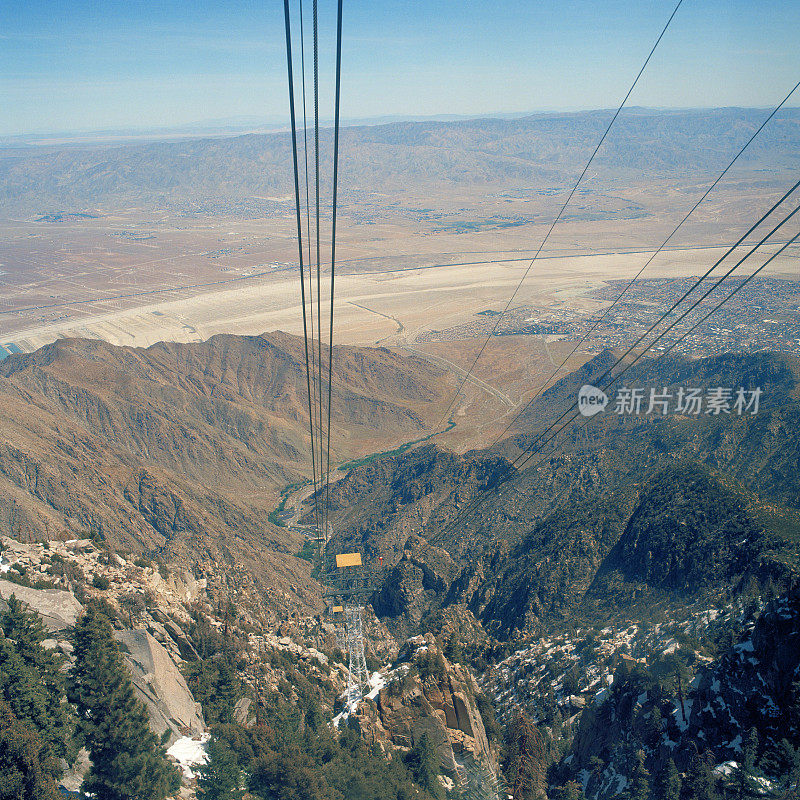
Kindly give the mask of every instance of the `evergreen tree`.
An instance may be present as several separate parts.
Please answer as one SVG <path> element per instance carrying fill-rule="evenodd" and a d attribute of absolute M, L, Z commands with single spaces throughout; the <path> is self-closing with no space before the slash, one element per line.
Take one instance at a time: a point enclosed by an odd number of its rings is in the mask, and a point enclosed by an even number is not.
<path fill-rule="evenodd" d="M 290 753 L 280 754 L 269 752 L 257 759 L 250 767 L 249 789 L 257 796 L 266 800 L 327 800 L 323 778 L 310 757 L 300 750 Z"/>
<path fill-rule="evenodd" d="M 189 688 L 196 700 L 202 704 L 206 721 L 210 724 L 229 724 L 233 722 L 233 713 L 237 700 L 245 694 L 244 689 L 227 654 L 220 652 L 208 658 L 185 664 L 185 674 Z"/>
<path fill-rule="evenodd" d="M 75 717 L 71 706 L 63 702 L 66 689 L 62 667 L 66 658 L 59 653 L 43 648 L 42 643 L 48 636 L 41 618 L 36 612 L 29 611 L 13 594 L 8 601 L 8 608 L 0 618 L 0 624 L 6 637 L 13 643 L 13 648 L 36 685 L 35 690 L 38 697 L 38 711 L 35 716 L 27 717 L 36 727 L 48 753 L 57 758 L 62 758 L 70 764 L 75 760 L 77 749 L 74 741 Z M 15 709 L 15 713 L 19 716 L 21 709 Z"/>
<path fill-rule="evenodd" d="M 75 663 L 71 677 L 71 699 L 77 706 L 80 723 L 92 761 L 92 767 L 84 782 L 83 791 L 101 800 L 161 800 L 177 791 L 180 785 L 180 777 L 176 768 L 168 762 L 164 751 L 149 727 L 146 708 L 136 698 L 109 621 L 94 604 L 90 604 L 74 628 L 75 648 Z"/>
<path fill-rule="evenodd" d="M 736 797 L 741 800 L 758 794 L 758 787 L 753 779 L 759 746 L 759 737 L 755 728 L 751 728 L 744 740 L 742 760 L 738 768 L 731 777 L 729 784 L 733 789 Z"/>
<path fill-rule="evenodd" d="M 687 773 L 686 788 L 686 795 L 693 800 L 718 800 L 719 796 L 716 787 L 716 783 L 711 764 L 708 758 L 698 755 L 692 761 Z"/>
<path fill-rule="evenodd" d="M 215 736 L 210 740 L 207 748 L 208 762 L 197 768 L 198 797 L 202 800 L 235 800 L 241 797 L 242 773 L 236 755 L 225 742 Z"/>
<path fill-rule="evenodd" d="M 673 760 L 669 759 L 664 767 L 660 772 L 656 781 L 654 788 L 655 797 L 659 800 L 680 800 L 682 785 L 682 781 L 675 764 Z"/>
<path fill-rule="evenodd" d="M 781 739 L 780 746 L 783 762 L 785 765 L 785 772 L 783 780 L 787 794 L 793 791 L 797 794 L 800 794 L 800 748 L 796 748 L 786 739 Z"/>
<path fill-rule="evenodd" d="M 629 785 L 626 793 L 629 800 L 648 800 L 650 793 L 650 775 L 645 766 L 644 761 L 644 755 L 642 751 L 637 751 L 635 759 L 634 767 L 632 771 Z"/>
<path fill-rule="evenodd" d="M 547 760 L 546 745 L 535 725 L 523 716 L 519 715 L 506 728 L 504 756 L 504 770 L 509 782 L 513 800 L 525 800 L 539 795 L 544 788 Z"/>
<path fill-rule="evenodd" d="M 439 758 L 434 745 L 427 733 L 423 733 L 406 757 L 406 761 L 417 783 L 434 797 L 439 798 L 442 794 L 442 788 L 438 781 L 439 770 Z"/>
<path fill-rule="evenodd" d="M 562 786 L 555 787 L 548 796 L 553 800 L 585 800 L 585 796 L 580 783 L 572 781 Z"/>
<path fill-rule="evenodd" d="M 53 775 L 52 758 L 48 755 L 46 746 L 33 725 L 17 718 L 7 702 L 0 700 L 0 800 L 56 800 L 59 796 Z"/>
<path fill-rule="evenodd" d="M 788 727 L 796 732 L 796 734 L 800 734 L 800 680 L 793 682 L 790 690 L 785 714 Z"/>
<path fill-rule="evenodd" d="M 6 638 L 0 649 L 0 687 L 16 716 L 33 724 L 42 739 L 46 755 L 64 759 L 70 764 L 78 753 L 73 737 L 75 720 L 72 708 L 64 702 L 65 684 L 61 670 L 64 660 L 62 655 L 47 650 L 41 645 L 47 636 L 42 620 L 37 613 L 29 611 L 13 594 L 8 603 L 8 608 L 0 617 L 0 625 Z"/>

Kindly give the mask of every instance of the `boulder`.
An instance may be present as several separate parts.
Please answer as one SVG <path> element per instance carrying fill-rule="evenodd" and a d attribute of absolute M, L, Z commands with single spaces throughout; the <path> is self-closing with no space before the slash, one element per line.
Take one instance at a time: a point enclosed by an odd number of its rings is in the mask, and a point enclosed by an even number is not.
<path fill-rule="evenodd" d="M 204 733 L 205 724 L 199 704 L 194 699 L 183 676 L 166 649 L 144 629 L 115 631 L 115 637 L 119 643 L 130 672 L 136 695 L 147 705 L 152 730 L 160 737 L 169 729 L 169 744 L 184 736 L 195 736 Z"/>
<path fill-rule="evenodd" d="M 82 606 L 71 592 L 57 589 L 37 589 L 26 587 L 4 580 L 0 580 L 0 598 L 5 601 L 13 595 L 32 609 L 39 613 L 47 630 L 51 632 L 63 631 L 73 626 L 82 610 Z"/>
<path fill-rule="evenodd" d="M 243 697 L 236 702 L 233 713 L 233 719 L 235 723 L 242 725 L 248 726 L 252 724 L 252 721 L 250 720 L 252 703 L 250 698 Z"/>

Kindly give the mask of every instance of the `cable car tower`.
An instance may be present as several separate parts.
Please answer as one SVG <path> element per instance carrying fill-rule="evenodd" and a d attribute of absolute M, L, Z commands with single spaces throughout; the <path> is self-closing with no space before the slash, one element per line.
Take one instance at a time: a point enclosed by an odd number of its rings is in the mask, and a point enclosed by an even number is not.
<path fill-rule="evenodd" d="M 365 603 L 378 587 L 375 574 L 364 566 L 360 552 L 336 554 L 334 567 L 321 576 L 321 582 L 328 587 L 322 596 L 326 599 L 331 600 L 335 603 L 332 609 L 334 616 L 343 614 L 344 622 L 343 639 L 347 649 L 348 661 L 348 683 L 346 695 L 346 707 L 349 712 L 353 712 L 370 688 L 369 680 L 370 676 L 366 663 L 364 646 L 362 613 Z M 340 623 L 337 627 L 337 642 L 342 629 Z"/>

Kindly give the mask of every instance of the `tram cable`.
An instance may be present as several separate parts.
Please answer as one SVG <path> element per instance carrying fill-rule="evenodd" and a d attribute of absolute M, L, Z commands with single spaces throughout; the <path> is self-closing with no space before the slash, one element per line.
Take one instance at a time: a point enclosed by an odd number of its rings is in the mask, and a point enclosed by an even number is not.
<path fill-rule="evenodd" d="M 488 447 L 489 449 L 499 442 L 508 432 L 522 415 L 549 385 L 588 338 L 609 315 L 653 261 L 663 250 L 734 165 L 753 141 L 763 130 L 770 121 L 785 104 L 800 86 L 799 81 L 772 111 L 739 150 L 733 158 L 704 193 L 651 255 L 637 273 L 630 280 L 609 306 L 600 315 L 563 360 L 546 378 L 532 396 Z"/>
<path fill-rule="evenodd" d="M 317 375 L 319 414 L 319 452 L 320 492 L 322 489 L 324 454 L 323 449 L 324 445 L 322 433 L 324 421 L 323 400 L 324 396 L 322 370 L 322 302 L 321 265 L 320 226 L 320 189 L 319 96 L 318 21 L 318 0 L 313 0 L 312 7 L 313 49 L 313 84 L 314 106 L 314 149 L 315 171 L 315 217 L 316 251 L 317 313 L 317 361 L 319 365 L 319 370 Z M 322 496 L 316 502 L 322 503 Z M 321 527 L 318 532 L 323 536 Z M 324 524 L 321 516 L 320 523 Z"/>
<path fill-rule="evenodd" d="M 576 418 L 579 412 L 577 412 L 549 438 L 544 439 L 550 431 L 558 425 L 577 405 L 573 404 L 535 438 L 532 444 L 509 465 L 506 475 L 493 488 L 502 483 L 526 465 L 532 456 L 541 451 L 543 447 L 562 431 L 572 420 Z M 637 342 L 618 358 L 600 377 L 594 380 L 598 384 L 612 373 L 642 340 L 647 336 L 670 314 L 674 307 L 678 304 L 700 284 L 704 278 L 701 278 L 664 314 L 641 336 Z M 608 388 L 635 363 L 637 363 L 652 346 L 680 321 L 681 317 L 673 323 L 655 339 L 635 358 L 634 362 L 629 365 L 602 389 Z M 737 263 L 736 268 L 748 258 L 790 218 L 799 210 L 795 209 L 763 238 L 746 256 Z M 800 186 L 800 182 L 798 182 L 748 231 L 741 241 L 785 200 L 793 192 Z M 735 249 L 737 245 L 734 245 L 726 254 L 723 259 Z M 722 260 L 721 258 L 709 271 L 713 270 Z M 722 281 L 719 281 L 709 292 L 713 290 Z M 543 442 L 539 448 L 535 447 L 539 442 Z M 787 247 L 788 243 L 779 251 L 781 252 Z M 469 508 L 461 513 L 466 513 Z"/>
<path fill-rule="evenodd" d="M 753 225 L 748 230 L 738 241 L 665 312 L 598 378 L 593 380 L 598 384 L 608 377 L 643 340 L 674 311 L 677 306 L 696 289 L 724 259 L 729 255 L 771 214 L 800 187 L 799 180 Z M 491 487 L 492 492 L 529 464 L 530 460 L 569 425 L 579 414 L 575 402 L 536 437 L 530 446 L 509 464 L 505 473 Z M 652 347 L 728 277 L 749 258 L 773 235 L 800 210 L 800 205 L 785 217 L 721 278 L 689 309 L 675 320 L 602 388 L 604 392 L 640 360 Z M 800 233 L 790 239 L 741 285 L 737 287 L 704 318 L 673 342 L 671 349 L 680 341 L 739 291 L 745 285 L 800 237 Z M 439 539 L 471 514 L 472 510 L 485 502 L 486 494 L 481 498 L 477 498 L 458 514 L 435 538 Z M 573 415 L 550 436 L 545 438 L 573 410 Z M 551 451 L 546 458 L 553 456 Z"/>
<path fill-rule="evenodd" d="M 309 272 L 310 341 L 311 361 L 311 380 L 314 409 L 316 409 L 318 396 L 317 385 L 317 368 L 315 351 L 313 274 L 311 269 L 312 259 L 309 176 L 308 135 L 305 54 L 305 42 L 303 2 L 299 0 L 300 34 L 302 89 L 303 123 L 305 178 L 306 228 L 306 236 L 308 256 L 307 260 Z M 314 455 L 316 445 L 312 434 L 311 444 L 312 454 L 312 476 L 314 491 L 314 517 L 318 531 L 321 523 L 320 505 L 317 499 L 317 491 L 322 479 L 321 471 L 322 467 L 321 453 L 319 463 L 319 470 L 317 470 Z M 317 418 L 317 439 L 320 439 L 321 414 Z M 310 408 L 312 418 L 315 411 Z"/>
<path fill-rule="evenodd" d="M 330 302 L 329 321 L 327 420 L 327 460 L 325 480 L 325 496 L 324 500 L 325 518 L 324 523 L 327 529 L 330 511 L 331 422 L 333 357 L 335 266 L 337 210 L 338 198 L 338 166 L 340 119 L 341 69 L 342 35 L 342 14 L 343 0 L 338 0 L 337 7 L 336 66 L 335 81 L 333 168 L 331 248 Z"/>
<path fill-rule="evenodd" d="M 663 352 L 652 359 L 652 365 L 656 363 L 718 310 L 736 294 L 740 291 L 760 272 L 770 263 L 777 258 L 787 249 L 800 239 L 800 231 L 786 242 L 756 270 L 736 287 L 704 316 L 683 333 Z M 604 388 L 605 390 L 615 383 L 626 373 L 639 362 L 647 351 L 661 336 L 657 339 L 625 366 Z M 538 461 L 532 467 L 528 467 L 529 460 L 543 448 L 531 453 L 519 467 L 534 468 L 549 458 L 557 448 Z M 556 436 L 571 421 L 577 417 L 576 413 L 551 439 Z M 584 427 L 590 422 L 592 418 L 587 418 L 579 427 Z M 512 476 L 508 475 L 499 485 Z"/>
<path fill-rule="evenodd" d="M 469 369 L 462 379 L 450 403 L 437 423 L 435 428 L 439 429 L 451 411 L 484 351 L 526 279 L 552 233 L 586 174 L 594 159 L 635 88 L 667 30 L 682 4 L 684 0 L 678 0 L 676 5 L 656 40 L 622 101 L 619 105 L 578 178 L 549 228 L 546 234 L 501 313 L 496 316 L 494 324 L 482 344 Z"/>
<path fill-rule="evenodd" d="M 738 241 L 727 250 L 725 254 L 721 257 L 680 296 L 660 318 L 654 323 L 596 380 L 598 383 L 606 378 L 613 370 L 619 364 L 694 291 L 717 267 L 743 243 L 748 236 L 800 187 L 799 180 L 755 223 L 742 235 Z M 800 210 L 799 206 L 792 211 L 767 234 L 742 258 L 685 312 L 675 320 L 655 339 L 647 345 L 640 355 L 637 360 L 679 322 L 700 302 L 748 258 Z M 555 424 L 568 413 L 564 413 Z"/>
<path fill-rule="evenodd" d="M 314 440 L 314 426 L 312 406 L 310 363 L 309 352 L 308 317 L 306 308 L 305 273 L 303 261 L 303 241 L 301 211 L 301 198 L 299 184 L 298 152 L 296 122 L 291 35 L 291 24 L 289 4 L 289 0 L 284 0 L 284 7 L 290 115 L 294 184 L 296 219 L 300 276 L 302 314 L 303 320 L 306 384 L 309 409 L 309 428 L 312 457 L 312 472 L 316 477 L 316 461 L 313 444 Z"/>
<path fill-rule="evenodd" d="M 549 443 L 554 441 L 565 428 L 579 416 L 579 412 L 575 412 L 558 430 L 534 449 L 526 452 L 527 456 L 525 462 L 520 464 L 515 469 L 510 469 L 491 486 L 491 491 L 496 492 L 504 484 L 520 473 L 522 468 L 532 470 L 552 458 L 554 454 L 564 446 L 564 440 L 558 442 L 534 464 L 530 466 L 530 461 L 544 450 Z M 473 512 L 487 501 L 488 495 L 476 498 L 436 535 L 431 541 L 433 543 L 464 522 Z M 651 361 L 655 364 L 739 291 L 749 279 L 736 288 L 700 320 L 675 340 L 669 348 Z M 645 349 L 603 388 L 604 392 L 631 368 L 637 364 L 647 351 Z M 760 267 L 759 271 L 800 238 L 799 232 L 786 243 Z M 593 418 L 588 418 L 574 430 L 586 427 Z M 568 487 L 553 499 L 556 503 L 569 487 Z"/>

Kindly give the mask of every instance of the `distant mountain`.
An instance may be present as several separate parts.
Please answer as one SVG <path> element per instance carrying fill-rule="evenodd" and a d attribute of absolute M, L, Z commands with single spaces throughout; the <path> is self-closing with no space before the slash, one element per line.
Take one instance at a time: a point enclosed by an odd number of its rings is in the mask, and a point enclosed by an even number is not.
<path fill-rule="evenodd" d="M 0 531 L 19 540 L 79 538 L 93 536 L 123 550 L 158 554 L 215 570 L 223 563 L 294 592 L 308 586 L 309 563 L 292 557 L 302 546 L 302 536 L 277 527 L 267 519 L 283 486 L 310 476 L 305 373 L 302 340 L 284 333 L 252 337 L 221 335 L 197 344 L 158 344 L 146 349 L 113 346 L 96 340 L 60 340 L 33 353 L 9 357 L 0 366 Z M 398 356 L 386 350 L 334 347 L 334 458 L 340 459 L 411 439 L 430 424 L 450 384 L 441 371 L 420 360 Z"/>
<path fill-rule="evenodd" d="M 0 214 L 38 213 L 127 206 L 197 208 L 223 203 L 253 213 L 270 205 L 270 198 L 291 193 L 290 142 L 287 132 L 108 146 L 20 148 L 0 150 Z M 345 195 L 379 191 L 417 191 L 426 187 L 509 186 L 540 190 L 575 178 L 607 125 L 611 110 L 541 114 L 512 119 L 491 118 L 450 121 L 405 122 L 344 128 L 341 137 L 341 187 Z M 594 163 L 600 173 L 683 176 L 718 171 L 765 119 L 764 109 L 729 109 L 662 111 L 635 108 L 624 110 Z M 795 168 L 800 157 L 800 109 L 786 109 L 777 114 L 739 162 L 749 170 Z M 328 175 L 331 131 L 322 131 L 323 175 Z"/>

